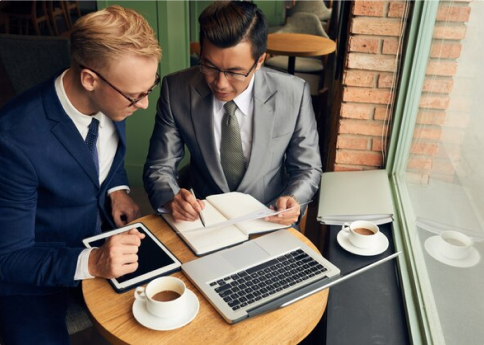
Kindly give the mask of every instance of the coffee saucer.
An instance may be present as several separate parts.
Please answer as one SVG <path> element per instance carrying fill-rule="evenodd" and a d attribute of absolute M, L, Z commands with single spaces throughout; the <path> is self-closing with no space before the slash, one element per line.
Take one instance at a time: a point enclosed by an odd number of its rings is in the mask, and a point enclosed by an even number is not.
<path fill-rule="evenodd" d="M 135 319 L 142 325 L 153 330 L 164 331 L 173 330 L 184 326 L 193 320 L 199 311 L 199 301 L 195 294 L 190 290 L 186 288 L 187 298 L 187 309 L 183 314 L 176 318 L 160 318 L 153 315 L 147 310 L 145 302 L 138 300 L 134 301 L 132 309 Z"/>
<path fill-rule="evenodd" d="M 380 254 L 387 250 L 389 243 L 388 238 L 380 232 L 375 236 L 378 236 L 377 243 L 374 247 L 362 249 L 355 246 L 350 242 L 349 237 L 349 233 L 345 230 L 341 230 L 337 236 L 337 240 L 341 247 L 347 251 L 354 254 L 364 256 L 372 256 Z"/>
<path fill-rule="evenodd" d="M 476 248 L 472 247 L 470 248 L 467 256 L 463 258 L 458 260 L 452 259 L 446 257 L 440 253 L 439 248 L 440 236 L 432 236 L 425 241 L 424 245 L 426 250 L 432 258 L 440 262 L 450 266 L 462 268 L 466 268 L 474 266 L 478 264 L 480 260 L 480 255 Z"/>

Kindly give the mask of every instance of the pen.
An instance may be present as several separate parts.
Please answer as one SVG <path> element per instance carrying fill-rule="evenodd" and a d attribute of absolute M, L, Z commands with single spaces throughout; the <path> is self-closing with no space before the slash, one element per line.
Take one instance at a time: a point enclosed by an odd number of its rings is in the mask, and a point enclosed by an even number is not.
<path fill-rule="evenodd" d="M 199 212 L 199 217 L 201 222 L 204 228 L 206 226 L 205 224 L 205 220 L 203 216 L 202 211 Z M 193 188 L 190 188 L 190 191 L 192 195 L 196 198 Z"/>

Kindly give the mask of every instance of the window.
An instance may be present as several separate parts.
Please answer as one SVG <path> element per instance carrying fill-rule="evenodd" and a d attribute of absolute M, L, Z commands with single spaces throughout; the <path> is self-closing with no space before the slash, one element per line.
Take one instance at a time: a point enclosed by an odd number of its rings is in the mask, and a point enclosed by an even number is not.
<path fill-rule="evenodd" d="M 481 65 L 484 48 L 484 2 L 429 2 L 415 2 L 398 103 L 389 168 L 394 182 L 399 220 L 395 232 L 399 236 L 398 246 L 406 252 L 406 260 L 402 264 L 403 285 L 407 302 L 415 305 L 415 309 L 409 308 L 410 322 L 413 334 L 421 332 L 420 337 L 430 343 L 441 344 L 482 344 L 484 337 L 484 301 L 483 297 L 484 277 L 484 102 L 484 70 Z M 474 244 L 462 259 L 450 259 L 441 248 L 439 234 L 446 230 L 456 231 L 474 239 Z"/>

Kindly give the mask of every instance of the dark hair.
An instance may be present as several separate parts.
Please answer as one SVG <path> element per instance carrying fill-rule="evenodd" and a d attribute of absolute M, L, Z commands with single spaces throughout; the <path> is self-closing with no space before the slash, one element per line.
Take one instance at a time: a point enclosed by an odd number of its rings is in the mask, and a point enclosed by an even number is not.
<path fill-rule="evenodd" d="M 204 39 L 208 39 L 211 43 L 220 48 L 227 48 L 235 46 L 244 40 L 248 40 L 252 46 L 252 55 L 255 60 L 259 58 L 262 54 L 266 52 L 268 28 L 266 19 L 262 12 L 255 4 L 244 1 L 214 1 L 199 15 L 200 31 L 199 39 L 201 50 L 203 46 Z"/>

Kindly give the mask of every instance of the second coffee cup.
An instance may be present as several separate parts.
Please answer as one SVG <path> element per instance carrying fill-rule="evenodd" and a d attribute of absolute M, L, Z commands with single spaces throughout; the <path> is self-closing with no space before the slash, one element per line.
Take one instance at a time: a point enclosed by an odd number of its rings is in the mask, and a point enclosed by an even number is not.
<path fill-rule="evenodd" d="M 167 276 L 154 279 L 145 287 L 141 286 L 137 287 L 134 293 L 135 298 L 146 303 L 146 307 L 151 314 L 158 317 L 178 317 L 184 310 L 186 306 L 186 287 L 183 281 L 175 277 Z"/>
<path fill-rule="evenodd" d="M 348 232 L 348 237 L 350 242 L 356 247 L 364 249 L 372 248 L 377 244 L 379 231 L 379 227 L 375 224 L 371 222 L 367 221 L 355 221 L 351 223 L 346 223 L 343 225 L 343 229 Z"/>

